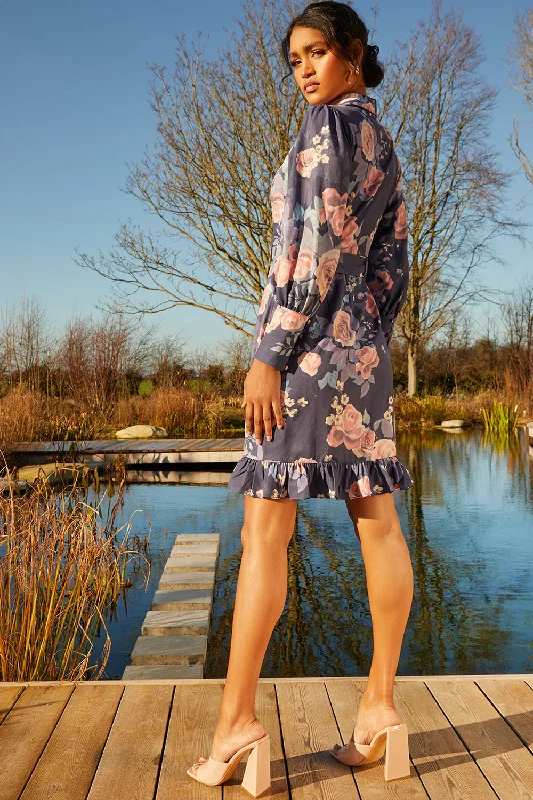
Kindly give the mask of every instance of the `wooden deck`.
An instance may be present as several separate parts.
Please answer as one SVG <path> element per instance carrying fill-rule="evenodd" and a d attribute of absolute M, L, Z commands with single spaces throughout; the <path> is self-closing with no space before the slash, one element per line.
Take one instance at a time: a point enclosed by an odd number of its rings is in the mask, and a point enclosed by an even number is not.
<path fill-rule="evenodd" d="M 234 463 L 242 456 L 245 441 L 243 437 L 220 439 L 160 439 L 156 438 L 146 439 L 60 441 L 26 442 L 6 443 L 2 449 L 23 464 L 40 463 L 61 456 L 71 458 L 74 450 L 76 459 L 82 461 L 88 459 L 94 462 L 113 461 L 118 456 L 125 457 L 128 466 L 161 466 L 189 463 L 197 464 L 206 463 Z"/>
<path fill-rule="evenodd" d="M 383 777 L 383 760 L 354 770 L 337 762 L 326 752 L 334 743 L 349 740 L 365 678 L 260 679 L 255 710 L 271 736 L 272 787 L 262 797 L 323 800 L 380 800 L 386 798 L 417 800 L 486 800 L 525 800 L 533 797 L 533 674 L 519 675 L 397 677 L 396 705 L 409 730 L 411 777 L 385 784 Z M 223 679 L 193 681 L 107 681 L 103 682 L 0 684 L 0 799 L 5 800 L 187 800 L 222 797 L 226 800 L 248 796 L 239 785 L 246 764 L 244 760 L 225 787 L 206 787 L 192 780 L 184 770 L 201 755 L 208 755 L 223 688 Z"/>

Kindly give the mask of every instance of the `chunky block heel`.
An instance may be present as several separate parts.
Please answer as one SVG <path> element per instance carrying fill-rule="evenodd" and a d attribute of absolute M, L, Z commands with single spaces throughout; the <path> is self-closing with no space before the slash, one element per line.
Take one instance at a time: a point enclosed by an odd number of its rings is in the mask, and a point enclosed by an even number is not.
<path fill-rule="evenodd" d="M 407 727 L 405 723 L 395 726 L 388 726 L 387 731 L 384 770 L 384 776 L 386 781 L 397 779 L 410 776 L 410 769 L 408 739 Z"/>
<path fill-rule="evenodd" d="M 244 776 L 241 785 L 252 797 L 257 798 L 271 786 L 270 757 L 270 739 L 267 737 L 254 747 L 248 756 Z"/>
<path fill-rule="evenodd" d="M 384 777 L 386 781 L 402 778 L 410 776 L 410 769 L 407 727 L 405 723 L 385 727 L 376 733 L 369 744 L 356 743 L 353 738 L 353 733 L 348 743 L 343 746 L 336 745 L 328 752 L 339 761 L 349 766 L 362 766 L 380 759 L 385 754 Z"/>

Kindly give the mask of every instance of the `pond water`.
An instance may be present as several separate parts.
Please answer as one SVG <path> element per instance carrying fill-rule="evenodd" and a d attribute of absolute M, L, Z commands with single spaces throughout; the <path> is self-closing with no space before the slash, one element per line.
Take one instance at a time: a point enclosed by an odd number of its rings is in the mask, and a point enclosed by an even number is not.
<path fill-rule="evenodd" d="M 395 500 L 412 559 L 415 578 L 415 594 L 398 667 L 398 675 L 520 673 L 533 671 L 533 460 L 523 428 L 506 443 L 485 440 L 480 430 L 451 433 L 436 429 L 425 433 L 398 432 L 398 453 L 409 469 L 416 485 L 409 490 L 395 493 Z M 275 628 L 264 659 L 261 677 L 368 675 L 372 651 L 372 630 L 361 549 L 343 501 L 308 499 L 299 502 L 295 534 L 289 546 L 289 582 L 286 606 Z M 126 521 L 134 511 L 132 533 L 150 535 L 151 574 L 148 589 L 143 586 L 143 574 L 130 569 L 131 587 L 119 603 L 113 620 L 106 620 L 113 645 L 103 679 L 121 679 L 177 533 L 220 533 L 220 550 L 205 678 L 225 677 L 228 662 L 232 616 L 241 552 L 240 534 L 244 497 L 226 490 L 230 471 L 209 476 L 219 486 L 131 484 L 126 489 L 122 518 Z M 98 657 L 104 636 L 96 641 L 92 656 Z"/>

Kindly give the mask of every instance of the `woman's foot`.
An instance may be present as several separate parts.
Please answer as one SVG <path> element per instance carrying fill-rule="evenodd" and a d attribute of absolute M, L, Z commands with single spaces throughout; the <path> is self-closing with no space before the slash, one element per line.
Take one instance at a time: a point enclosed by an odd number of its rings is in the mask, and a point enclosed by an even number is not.
<path fill-rule="evenodd" d="M 215 730 L 210 756 L 218 761 L 227 761 L 242 747 L 264 736 L 266 732 L 255 715 L 246 721 L 233 725 L 226 725 L 219 722 Z"/>
<path fill-rule="evenodd" d="M 393 703 L 389 701 L 377 700 L 363 694 L 359 705 L 356 722 L 354 727 L 353 736 L 355 742 L 361 744 L 369 744 L 375 734 L 380 730 L 390 725 L 396 725 L 401 723 L 401 719 Z"/>

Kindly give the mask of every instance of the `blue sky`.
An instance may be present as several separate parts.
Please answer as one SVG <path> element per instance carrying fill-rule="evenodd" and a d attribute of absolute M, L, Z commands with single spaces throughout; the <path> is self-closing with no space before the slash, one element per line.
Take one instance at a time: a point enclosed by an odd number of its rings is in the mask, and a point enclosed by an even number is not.
<path fill-rule="evenodd" d="M 0 30 L 0 61 L 2 73 L 0 142 L 2 155 L 0 170 L 0 261 L 3 279 L 2 308 L 36 292 L 59 330 L 72 314 L 89 314 L 108 294 L 107 280 L 73 262 L 76 247 L 89 254 L 107 253 L 114 245 L 114 234 L 128 218 L 146 230 L 153 225 L 153 218 L 144 212 L 139 202 L 124 191 L 129 166 L 140 162 L 146 149 L 151 150 L 156 138 L 155 119 L 149 105 L 150 62 L 173 67 L 178 35 L 184 32 L 190 42 L 199 32 L 209 36 L 208 57 L 216 57 L 217 48 L 223 45 L 234 18 L 241 16 L 242 2 L 206 0 L 200 4 L 161 0 L 94 0 L 90 3 L 25 0 L 3 5 Z M 521 119 L 523 141 L 533 141 L 527 110 L 518 93 L 508 87 L 507 47 L 511 39 L 515 12 L 523 13 L 533 0 L 504 4 L 495 0 L 472 0 L 454 5 L 465 10 L 465 19 L 479 31 L 487 59 L 481 70 L 493 86 L 499 88 L 498 110 L 488 136 L 502 153 L 501 165 L 515 171 L 519 165 L 507 141 L 512 129 L 513 113 Z M 210 347 L 234 334 L 215 314 L 184 308 L 164 312 L 149 321 L 158 321 L 163 334 L 181 333 L 190 350 Z M 419 17 L 426 17 L 429 2 L 381 0 L 377 31 L 374 41 L 386 55 L 395 39 L 406 40 Z M 532 269 L 533 227 L 526 250 L 506 237 L 498 248 L 509 262 L 504 270 L 494 263 L 485 274 L 491 288 L 513 287 Z M 527 222 L 533 222 L 533 191 L 524 209 L 517 206 L 530 187 L 520 174 L 511 180 L 505 212 Z M 370 24 L 372 2 L 353 5 Z"/>

